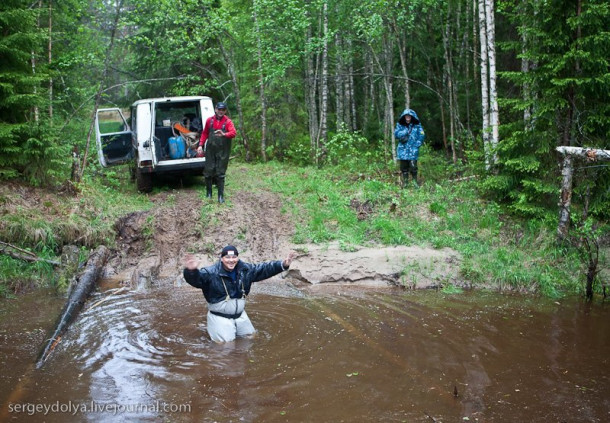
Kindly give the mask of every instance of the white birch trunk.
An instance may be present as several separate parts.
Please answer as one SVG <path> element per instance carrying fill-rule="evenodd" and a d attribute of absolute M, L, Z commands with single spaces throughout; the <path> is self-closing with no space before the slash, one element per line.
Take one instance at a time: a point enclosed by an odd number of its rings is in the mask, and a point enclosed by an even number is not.
<path fill-rule="evenodd" d="M 489 90 L 491 138 L 490 142 L 493 151 L 492 162 L 494 166 L 498 163 L 497 153 L 497 149 L 499 142 L 499 114 L 497 89 L 496 60 L 495 37 L 495 23 L 494 0 L 485 0 L 486 10 L 487 40 L 487 48 L 489 67 Z"/>
<path fill-rule="evenodd" d="M 478 0 L 479 20 L 479 34 L 481 53 L 480 73 L 481 75 L 481 94 L 482 116 L 482 136 L 485 155 L 486 170 L 491 169 L 493 163 L 491 146 L 489 141 L 490 135 L 489 97 L 488 72 L 488 57 L 487 46 L 488 46 L 487 37 L 485 7 L 485 0 Z"/>
<path fill-rule="evenodd" d="M 325 0 L 323 6 L 323 40 L 322 60 L 321 91 L 321 102 L 320 131 L 317 143 L 317 150 L 323 154 L 325 153 L 325 148 L 327 136 L 327 124 L 328 102 L 328 1 Z M 321 154 L 316 154 L 316 163 L 318 163 L 318 158 Z"/>

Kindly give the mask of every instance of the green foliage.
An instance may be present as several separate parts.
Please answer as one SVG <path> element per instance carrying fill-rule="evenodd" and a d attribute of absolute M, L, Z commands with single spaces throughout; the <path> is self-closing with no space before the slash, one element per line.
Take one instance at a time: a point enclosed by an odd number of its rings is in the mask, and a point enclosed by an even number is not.
<path fill-rule="evenodd" d="M 541 217 L 556 205 L 559 175 L 557 163 L 560 159 L 554 150 L 557 145 L 565 145 L 607 148 L 607 139 L 610 132 L 610 110 L 609 103 L 610 81 L 607 77 L 610 58 L 600 52 L 610 50 L 610 34 L 607 27 L 610 9 L 604 0 L 583 3 L 581 11 L 574 8 L 570 2 L 505 1 L 500 8 L 519 31 L 522 43 L 505 43 L 506 48 L 516 50 L 530 66 L 529 72 L 507 72 L 499 74 L 515 86 L 514 97 L 504 99 L 503 104 L 509 107 L 510 117 L 502 129 L 502 140 L 498 150 L 500 161 L 497 175 L 492 175 L 483 185 L 497 199 L 508 202 L 514 211 L 525 216 Z M 607 172 L 589 185 L 591 200 L 597 204 L 604 204 L 608 211 L 607 192 L 610 187 Z M 608 213 L 597 206 L 595 212 L 598 217 L 607 217 Z M 529 120 L 524 119 L 524 112 L 529 112 Z"/>
<path fill-rule="evenodd" d="M 335 134 L 330 136 L 326 144 L 326 151 L 325 158 L 329 165 L 344 167 L 347 169 L 357 167 L 363 167 L 358 165 L 364 165 L 376 159 L 374 152 L 370 150 L 368 140 L 361 135 L 347 130 L 344 123 Z"/>
<path fill-rule="evenodd" d="M 40 63 L 40 58 L 43 36 L 42 30 L 38 28 L 37 21 L 39 10 L 35 8 L 24 8 L 22 1 L 5 1 L 0 8 L 0 48 L 3 57 L 0 63 L 0 179 L 7 179 L 22 176 L 29 162 L 28 147 L 36 144 L 30 129 L 40 126 L 40 112 L 45 106 L 43 89 L 41 83 L 45 77 L 44 62 Z"/>
<path fill-rule="evenodd" d="M 395 184 L 372 177 L 356 182 L 360 169 L 347 170 L 341 166 L 328 166 L 318 169 L 310 167 L 296 169 L 273 162 L 264 166 L 258 165 L 231 174 L 239 179 L 238 184 L 251 192 L 270 188 L 284 196 L 286 207 L 295 221 L 294 243 L 324 243 L 337 242 L 342 249 L 350 251 L 359 246 L 376 245 L 422 245 L 437 248 L 452 248 L 461 254 L 460 275 L 454 275 L 475 286 L 526 292 L 538 292 L 551 297 L 581 292 L 581 269 L 576 250 L 566 249 L 555 244 L 554 220 L 515 220 L 504 213 L 500 204 L 479 199 L 477 183 L 470 181 L 455 183 L 445 181 L 437 184 L 425 183 L 419 190 L 409 189 L 402 190 Z M 246 178 L 252 174 L 257 174 L 259 179 Z M 607 258 L 601 260 L 607 267 Z M 408 274 L 406 283 L 412 282 Z"/>
<path fill-rule="evenodd" d="M 2 255 L 0 255 L 0 298 L 12 297 L 14 292 L 23 292 L 31 288 L 32 280 L 44 281 L 47 287 L 51 287 L 57 284 L 57 278 L 52 265 L 44 262 L 28 263 Z"/>

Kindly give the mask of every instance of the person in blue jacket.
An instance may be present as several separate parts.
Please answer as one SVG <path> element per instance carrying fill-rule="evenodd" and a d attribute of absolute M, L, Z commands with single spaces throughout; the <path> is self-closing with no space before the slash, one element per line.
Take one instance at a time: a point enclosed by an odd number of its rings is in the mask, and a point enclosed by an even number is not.
<path fill-rule="evenodd" d="M 418 171 L 417 163 L 419 154 L 419 148 L 423 143 L 425 136 L 424 130 L 415 111 L 411 109 L 405 109 L 402 113 L 395 127 L 394 134 L 398 142 L 397 149 L 397 159 L 399 162 L 403 185 L 403 188 L 407 186 L 410 173 L 414 185 L 418 187 L 417 175 Z"/>
<path fill-rule="evenodd" d="M 228 244 L 221 252 L 220 259 L 215 264 L 199 269 L 199 261 L 191 254 L 185 254 L 183 276 L 187 283 L 196 288 L 201 289 L 208 304 L 207 323 L 208 333 L 213 341 L 221 343 L 235 340 L 236 336 L 246 336 L 254 334 L 255 330 L 245 310 L 246 298 L 250 291 L 252 283 L 267 279 L 288 269 L 296 256 L 296 252 L 291 251 L 284 260 L 268 261 L 256 264 L 249 263 L 239 260 L 237 248 Z"/>

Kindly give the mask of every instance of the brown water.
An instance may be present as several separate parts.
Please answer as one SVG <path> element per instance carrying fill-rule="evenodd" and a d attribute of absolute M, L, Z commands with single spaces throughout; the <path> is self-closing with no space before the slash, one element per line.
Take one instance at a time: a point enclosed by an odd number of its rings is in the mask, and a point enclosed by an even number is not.
<path fill-rule="evenodd" d="M 270 295 L 267 288 L 251 294 L 247 310 L 259 334 L 253 339 L 241 339 L 224 346 L 209 341 L 205 327 L 205 307 L 200 291 L 184 286 L 115 295 L 83 312 L 40 371 L 31 366 L 62 304 L 35 295 L 1 303 L 0 361 L 2 368 L 0 399 L 5 406 L 0 420 L 31 422 L 113 422 L 117 421 L 220 422 L 498 422 L 610 422 L 610 308 L 602 305 L 585 306 L 577 300 L 552 301 L 487 293 L 444 294 L 436 292 L 413 292 L 330 287 L 298 297 Z M 90 306 L 104 297 L 92 298 Z"/>

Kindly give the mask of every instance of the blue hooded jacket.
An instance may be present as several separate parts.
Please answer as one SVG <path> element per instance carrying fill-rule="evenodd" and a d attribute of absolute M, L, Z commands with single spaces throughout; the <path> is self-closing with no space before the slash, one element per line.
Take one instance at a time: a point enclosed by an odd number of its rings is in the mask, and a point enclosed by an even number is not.
<path fill-rule="evenodd" d="M 418 160 L 420 146 L 422 145 L 425 138 L 424 130 L 415 111 L 411 109 L 405 109 L 402 113 L 396 125 L 394 133 L 395 137 L 398 141 L 397 150 L 397 160 Z M 410 124 L 406 124 L 405 115 L 410 115 L 412 118 Z"/>

